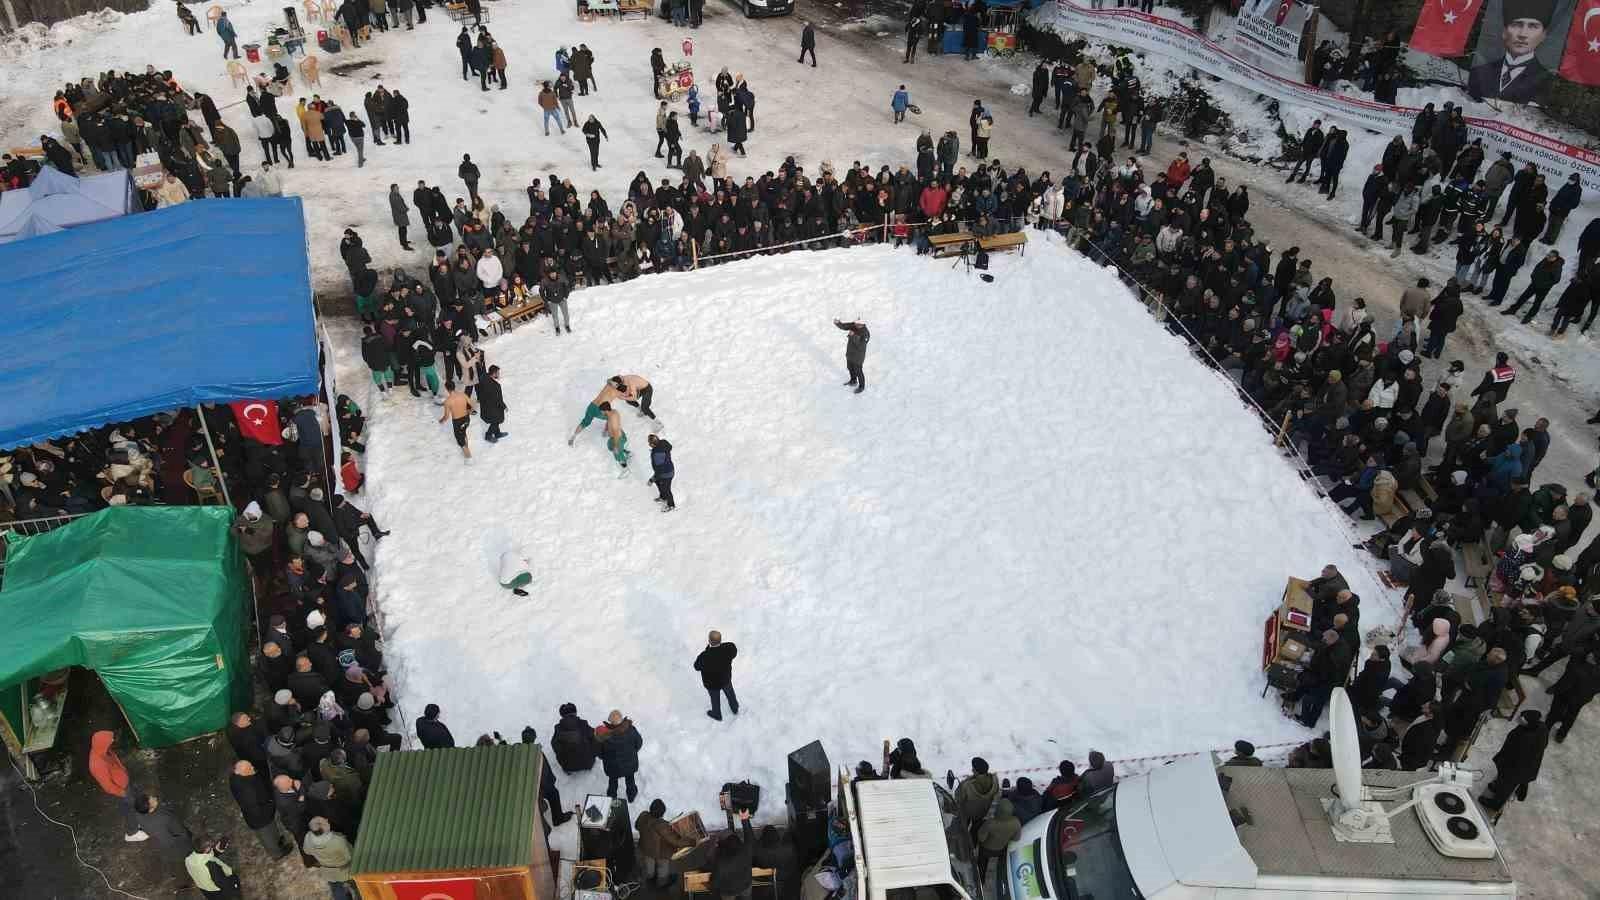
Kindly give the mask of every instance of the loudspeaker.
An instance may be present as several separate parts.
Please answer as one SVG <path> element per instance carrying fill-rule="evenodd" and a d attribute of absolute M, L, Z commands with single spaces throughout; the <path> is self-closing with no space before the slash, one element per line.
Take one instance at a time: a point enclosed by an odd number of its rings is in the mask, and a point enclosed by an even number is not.
<path fill-rule="evenodd" d="M 614 877 L 623 878 L 636 869 L 635 848 L 628 806 L 624 800 L 603 795 L 589 795 L 580 814 L 578 834 L 580 859 L 604 858 Z"/>
<path fill-rule="evenodd" d="M 788 835 L 795 849 L 802 868 L 807 868 L 827 851 L 828 808 L 825 802 L 822 806 L 806 806 L 798 802 L 794 792 L 796 786 L 792 783 L 787 786 L 786 795 L 789 827 Z"/>
<path fill-rule="evenodd" d="M 787 795 L 793 803 L 803 809 L 824 808 L 828 805 L 831 795 L 831 765 L 820 741 L 814 741 L 788 754 L 788 779 L 789 785 Z"/>

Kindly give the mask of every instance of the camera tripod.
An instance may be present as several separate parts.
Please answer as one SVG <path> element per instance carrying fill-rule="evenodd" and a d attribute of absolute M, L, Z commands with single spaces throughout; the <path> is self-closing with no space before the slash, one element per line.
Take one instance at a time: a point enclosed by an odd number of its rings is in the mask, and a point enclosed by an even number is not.
<path fill-rule="evenodd" d="M 952 270 L 958 266 L 964 266 L 964 270 L 966 274 L 970 275 L 973 265 L 972 257 L 974 248 L 976 245 L 975 241 L 968 240 L 962 244 L 958 258 L 951 264 Z"/>

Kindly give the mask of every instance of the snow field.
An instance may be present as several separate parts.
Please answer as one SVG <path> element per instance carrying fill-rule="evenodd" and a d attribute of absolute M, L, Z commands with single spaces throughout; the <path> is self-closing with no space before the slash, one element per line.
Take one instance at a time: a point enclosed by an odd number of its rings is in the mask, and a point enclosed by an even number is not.
<path fill-rule="evenodd" d="M 1200 366 L 1105 271 L 1033 233 L 1027 257 L 997 257 L 992 286 L 944 263 L 885 248 L 790 254 L 582 291 L 573 300 L 574 334 L 555 337 L 544 318 L 488 343 L 488 360 L 502 367 L 510 438 L 487 446 L 473 423 L 474 460 L 464 464 L 431 402 L 370 397 L 369 503 L 392 533 L 375 570 L 391 663 L 410 715 L 437 701 L 460 741 L 532 723 L 546 738 L 558 704 L 571 700 L 595 724 L 613 707 L 633 716 L 644 737 L 641 791 L 677 809 L 709 806 L 723 781 L 748 777 L 781 798 L 785 753 L 819 737 L 836 765 L 878 758 L 882 738 L 911 735 L 937 771 L 982 753 L 997 768 L 1047 765 L 1100 748 L 1113 758 L 1225 746 L 1243 735 L 1262 745 L 1307 735 L 1260 696 L 1259 627 L 1290 573 L 1305 576 L 1334 561 L 1349 575 L 1374 623 L 1395 615 L 1325 504 L 1303 485 L 1226 382 Z M 647 485 L 646 422 L 624 409 L 635 469 L 620 480 L 596 424 L 569 449 L 564 440 L 608 375 L 629 371 L 650 377 L 677 467 L 678 512 L 660 515 Z M 734 677 L 744 713 L 713 724 L 692 660 L 712 627 L 740 646 Z M 865 320 L 872 331 L 863 396 L 847 390 L 836 318 Z M 533 561 L 532 597 L 517 599 L 494 582 L 498 555 L 515 546 Z M 599 768 L 561 784 L 578 793 L 604 789 Z M 365 375 L 352 355 L 340 379 L 347 391 Z"/>

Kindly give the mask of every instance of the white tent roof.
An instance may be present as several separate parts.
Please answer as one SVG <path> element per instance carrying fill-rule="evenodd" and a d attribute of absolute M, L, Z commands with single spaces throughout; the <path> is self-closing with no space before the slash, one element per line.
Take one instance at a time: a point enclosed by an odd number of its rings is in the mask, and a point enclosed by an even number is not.
<path fill-rule="evenodd" d="M 126 215 L 139 209 L 129 171 L 121 170 L 79 178 L 66 175 L 51 166 L 44 166 L 27 189 L 0 192 L 0 243 L 51 233 L 75 226 Z"/>

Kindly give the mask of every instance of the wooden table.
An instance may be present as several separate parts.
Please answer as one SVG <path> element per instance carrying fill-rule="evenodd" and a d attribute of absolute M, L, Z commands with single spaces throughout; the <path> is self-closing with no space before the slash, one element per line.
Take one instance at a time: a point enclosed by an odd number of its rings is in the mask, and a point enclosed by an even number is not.
<path fill-rule="evenodd" d="M 1315 604 L 1309 592 L 1309 582 L 1291 576 L 1287 581 L 1279 606 L 1266 618 L 1263 625 L 1262 668 L 1264 673 L 1281 664 L 1299 666 L 1309 647 L 1311 621 Z"/>
<path fill-rule="evenodd" d="M 928 242 L 933 249 L 933 257 L 938 258 L 952 256 L 958 254 L 966 244 L 976 240 L 970 232 L 964 231 L 959 231 L 954 233 L 944 234 L 931 234 L 927 235 Z"/>
<path fill-rule="evenodd" d="M 979 248 L 989 252 L 1006 252 L 1012 250 L 1018 250 L 1025 255 L 1025 248 L 1027 241 L 1025 233 L 1021 232 L 1011 232 L 979 238 Z"/>

